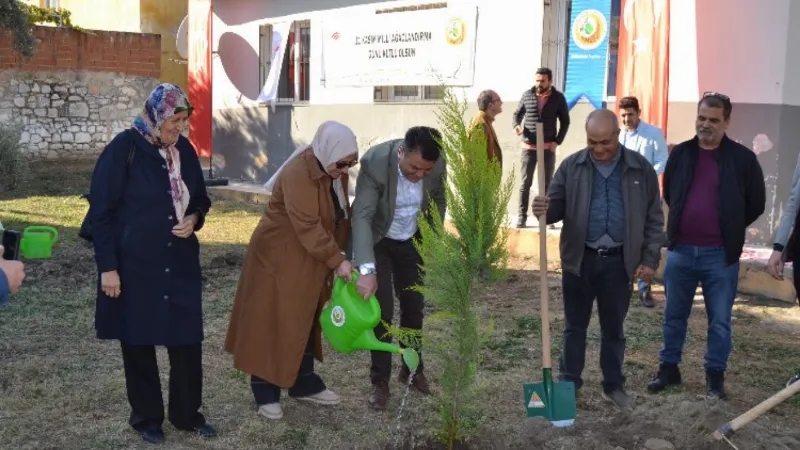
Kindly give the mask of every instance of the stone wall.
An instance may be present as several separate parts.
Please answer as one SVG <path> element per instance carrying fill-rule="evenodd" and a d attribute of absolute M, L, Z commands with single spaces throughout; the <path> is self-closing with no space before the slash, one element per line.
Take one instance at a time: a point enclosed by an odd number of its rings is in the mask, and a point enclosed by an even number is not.
<path fill-rule="evenodd" d="M 36 27 L 35 34 L 40 41 L 35 56 L 27 60 L 19 57 L 13 50 L 10 35 L 0 33 L 0 122 L 17 124 L 22 127 L 21 145 L 29 156 L 38 158 L 89 157 L 96 155 L 115 134 L 128 127 L 152 89 L 159 83 L 160 65 L 160 35 L 95 31 L 79 31 L 49 27 Z"/>

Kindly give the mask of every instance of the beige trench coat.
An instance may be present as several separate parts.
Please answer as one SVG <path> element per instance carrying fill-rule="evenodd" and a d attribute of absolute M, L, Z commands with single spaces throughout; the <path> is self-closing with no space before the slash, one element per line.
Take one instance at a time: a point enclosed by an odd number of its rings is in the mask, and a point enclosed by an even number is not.
<path fill-rule="evenodd" d="M 320 166 L 310 148 L 286 166 L 277 182 L 264 214 L 253 233 L 248 247 L 235 298 L 224 349 L 234 355 L 234 367 L 284 388 L 290 388 L 295 382 L 303 353 L 313 325 L 315 344 L 315 358 L 322 362 L 321 335 L 317 318 L 324 303 L 329 299 L 333 270 L 345 259 L 342 249 L 349 233 L 349 223 L 342 223 L 336 228 L 334 207 L 331 189 L 332 179 Z M 347 179 L 343 178 L 344 188 L 347 193 Z"/>

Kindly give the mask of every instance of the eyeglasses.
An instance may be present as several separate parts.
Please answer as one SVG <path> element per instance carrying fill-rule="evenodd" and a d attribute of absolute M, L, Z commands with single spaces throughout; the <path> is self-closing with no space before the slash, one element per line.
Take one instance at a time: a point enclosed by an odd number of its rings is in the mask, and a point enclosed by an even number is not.
<path fill-rule="evenodd" d="M 704 91 L 702 98 L 713 97 L 718 98 L 726 102 L 730 102 L 730 97 L 726 95 L 719 93 L 710 91 L 706 91 L 705 93 Z"/>
<path fill-rule="evenodd" d="M 358 164 L 358 161 L 359 160 L 355 159 L 349 162 L 344 162 L 340 161 L 336 162 L 336 168 L 338 169 L 351 168 Z"/>

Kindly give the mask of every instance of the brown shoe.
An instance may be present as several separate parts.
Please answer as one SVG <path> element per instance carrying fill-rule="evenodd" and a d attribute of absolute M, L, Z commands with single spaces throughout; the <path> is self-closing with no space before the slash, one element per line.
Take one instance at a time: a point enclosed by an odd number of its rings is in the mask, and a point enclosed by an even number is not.
<path fill-rule="evenodd" d="M 368 402 L 370 407 L 375 410 L 386 410 L 388 403 L 390 395 L 388 383 L 384 382 L 378 382 L 380 383 L 373 384 L 371 393 L 368 398 Z"/>
<path fill-rule="evenodd" d="M 425 395 L 430 395 L 431 391 L 430 392 L 429 384 L 425 375 L 420 372 L 415 375 L 411 383 L 411 386 L 421 393 Z M 410 372 L 406 367 L 402 367 L 398 376 L 398 380 L 402 385 L 407 385 L 408 383 Z"/>

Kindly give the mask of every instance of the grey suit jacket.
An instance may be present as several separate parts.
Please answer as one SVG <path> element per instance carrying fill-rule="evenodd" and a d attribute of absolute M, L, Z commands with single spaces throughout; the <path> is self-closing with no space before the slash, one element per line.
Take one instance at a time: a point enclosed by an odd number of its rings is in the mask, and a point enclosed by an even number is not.
<path fill-rule="evenodd" d="M 360 171 L 357 178 L 352 219 L 352 261 L 355 266 L 375 262 L 374 245 L 384 237 L 390 228 L 395 212 L 398 177 L 398 150 L 404 139 L 396 139 L 379 144 L 366 151 L 360 161 Z M 435 203 L 441 218 L 445 217 L 446 207 L 445 190 L 446 166 L 443 155 L 423 180 L 423 201 L 420 211 L 430 219 L 429 210 L 431 202 Z"/>

